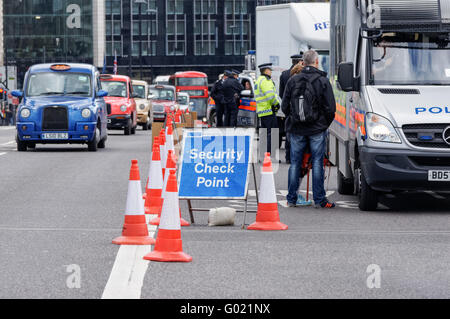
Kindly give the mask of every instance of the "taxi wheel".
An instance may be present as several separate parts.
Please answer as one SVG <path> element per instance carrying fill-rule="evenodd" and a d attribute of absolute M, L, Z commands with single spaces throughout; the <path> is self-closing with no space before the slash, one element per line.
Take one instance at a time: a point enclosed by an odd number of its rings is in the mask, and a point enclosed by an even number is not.
<path fill-rule="evenodd" d="M 98 146 L 99 142 L 98 139 L 99 133 L 99 129 L 97 128 L 93 138 L 92 141 L 88 142 L 88 151 L 92 152 L 96 152 L 98 150 Z"/>
<path fill-rule="evenodd" d="M 131 133 L 132 135 L 136 134 L 136 130 L 137 126 L 135 126 L 131 128 Z"/>
<path fill-rule="evenodd" d="M 27 143 L 19 140 L 17 140 L 17 151 L 22 152 L 28 151 L 27 150 Z"/>
<path fill-rule="evenodd" d="M 124 129 L 124 134 L 127 135 L 131 135 L 131 129 L 132 125 L 131 120 L 128 120 L 127 125 Z"/>

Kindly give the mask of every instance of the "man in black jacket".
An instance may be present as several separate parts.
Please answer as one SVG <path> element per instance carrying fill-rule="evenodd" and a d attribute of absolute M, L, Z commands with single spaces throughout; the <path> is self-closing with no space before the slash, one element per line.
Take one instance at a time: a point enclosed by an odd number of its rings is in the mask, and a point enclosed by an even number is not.
<path fill-rule="evenodd" d="M 224 75 L 216 81 L 211 91 L 211 96 L 213 99 L 215 103 L 216 116 L 217 122 L 216 121 L 217 127 L 223 127 L 224 125 L 224 114 L 225 110 L 224 99 L 224 95 L 223 84 L 226 79 L 231 75 L 231 71 L 225 71 Z"/>
<path fill-rule="evenodd" d="M 305 67 L 301 73 L 291 78 L 286 87 L 285 93 L 283 97 L 282 109 L 287 117 L 286 124 L 286 130 L 290 134 L 291 148 L 291 163 L 288 180 L 289 188 L 289 192 L 287 196 L 287 200 L 290 207 L 295 207 L 297 202 L 301 170 L 304 150 L 309 146 L 312 155 L 313 175 L 313 189 L 314 201 L 317 208 L 334 208 L 335 204 L 328 201 L 324 187 L 324 158 L 328 133 L 328 129 L 334 120 L 336 109 L 336 104 L 334 94 L 326 73 L 318 69 L 319 65 L 319 57 L 316 51 L 310 50 L 303 55 Z M 318 120 L 311 123 L 295 123 L 291 114 L 293 111 L 292 102 L 294 98 L 293 93 L 296 86 L 304 79 L 311 79 L 314 77 L 318 78 L 312 84 L 319 107 L 319 116 Z"/>
<path fill-rule="evenodd" d="M 300 54 L 296 54 L 291 56 L 292 62 L 292 66 L 287 70 L 283 71 L 280 77 L 279 93 L 281 98 L 283 98 L 284 93 L 286 86 L 287 83 L 291 77 L 291 72 L 294 66 L 298 64 L 299 63 L 303 62 L 303 52 L 300 52 Z M 286 163 L 290 164 L 290 147 L 289 134 L 286 133 L 285 149 L 286 153 L 285 157 L 286 161 Z M 284 128 L 284 124 L 283 122 L 283 126 Z"/>
<path fill-rule="evenodd" d="M 223 89 L 225 108 L 225 124 L 224 122 L 225 127 L 237 127 L 237 119 L 239 108 L 239 101 L 241 92 L 244 91 L 244 86 L 238 81 L 239 72 L 235 70 L 232 70 L 233 76 L 230 76 L 223 84 Z"/>

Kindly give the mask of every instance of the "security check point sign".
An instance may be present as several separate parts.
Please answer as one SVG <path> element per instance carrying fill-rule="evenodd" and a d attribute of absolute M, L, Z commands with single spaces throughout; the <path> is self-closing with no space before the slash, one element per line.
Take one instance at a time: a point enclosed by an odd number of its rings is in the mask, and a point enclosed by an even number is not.
<path fill-rule="evenodd" d="M 185 130 L 183 138 L 183 143 L 181 168 L 179 176 L 179 197 L 182 199 L 247 199 L 248 179 L 252 157 L 253 140 L 255 132 L 254 128 L 246 129 L 237 129 L 215 129 Z"/>

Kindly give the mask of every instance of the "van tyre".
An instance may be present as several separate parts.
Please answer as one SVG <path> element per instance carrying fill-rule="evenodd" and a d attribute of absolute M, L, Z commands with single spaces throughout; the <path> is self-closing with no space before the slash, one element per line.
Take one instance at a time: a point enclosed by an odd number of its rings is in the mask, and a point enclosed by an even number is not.
<path fill-rule="evenodd" d="M 337 179 L 338 189 L 338 193 L 342 195 L 353 195 L 354 193 L 354 181 L 351 179 L 345 178 L 345 177 L 338 169 Z"/>
<path fill-rule="evenodd" d="M 362 211 L 374 211 L 377 209 L 378 203 L 378 193 L 369 186 L 367 182 L 363 172 L 362 169 L 356 169 L 359 174 L 359 185 L 360 183 L 359 190 L 359 209 Z"/>

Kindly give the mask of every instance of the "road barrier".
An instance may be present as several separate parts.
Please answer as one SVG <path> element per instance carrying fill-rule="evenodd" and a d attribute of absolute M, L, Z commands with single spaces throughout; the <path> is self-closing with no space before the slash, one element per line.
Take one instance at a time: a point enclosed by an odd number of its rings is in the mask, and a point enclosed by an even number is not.
<path fill-rule="evenodd" d="M 155 244 L 154 238 L 148 236 L 149 234 L 144 211 L 144 205 L 142 199 L 142 190 L 139 169 L 137 160 L 132 160 L 132 165 L 131 165 L 128 189 L 126 205 L 125 221 L 123 227 L 122 235 L 112 241 L 113 244 L 122 245 L 151 245 Z"/>

